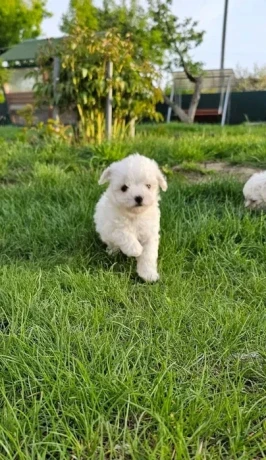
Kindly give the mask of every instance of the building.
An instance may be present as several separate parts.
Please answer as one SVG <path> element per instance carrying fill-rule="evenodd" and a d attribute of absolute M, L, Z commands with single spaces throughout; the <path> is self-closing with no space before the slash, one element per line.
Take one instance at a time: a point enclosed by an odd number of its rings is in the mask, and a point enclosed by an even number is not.
<path fill-rule="evenodd" d="M 28 77 L 29 72 L 35 68 L 36 68 L 36 58 L 40 50 L 48 43 L 56 44 L 63 38 L 53 38 L 51 39 L 35 39 L 27 40 L 14 46 L 2 54 L 0 55 L 0 59 L 5 67 L 11 70 L 10 71 L 9 82 L 4 87 L 5 103 L 0 104 L 0 117 L 6 111 L 6 115 L 14 124 L 22 124 L 23 121 L 16 112 L 28 105 L 34 105 L 34 97 L 33 88 L 35 81 L 32 77 Z M 38 109 L 35 114 L 37 119 L 44 121 L 52 117 L 52 107 L 47 107 L 49 108 Z"/>

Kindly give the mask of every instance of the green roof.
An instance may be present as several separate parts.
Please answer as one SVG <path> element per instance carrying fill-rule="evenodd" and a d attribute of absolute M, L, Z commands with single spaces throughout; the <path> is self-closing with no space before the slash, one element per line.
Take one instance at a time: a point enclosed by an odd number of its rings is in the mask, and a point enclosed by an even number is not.
<path fill-rule="evenodd" d="M 41 39 L 36 39 L 28 40 L 14 46 L 4 53 L 0 55 L 0 59 L 5 62 L 18 61 L 27 61 L 27 60 L 31 61 L 35 60 L 36 57 L 40 48 L 49 42 L 57 42 L 62 40 L 62 36 L 61 38 Z"/>

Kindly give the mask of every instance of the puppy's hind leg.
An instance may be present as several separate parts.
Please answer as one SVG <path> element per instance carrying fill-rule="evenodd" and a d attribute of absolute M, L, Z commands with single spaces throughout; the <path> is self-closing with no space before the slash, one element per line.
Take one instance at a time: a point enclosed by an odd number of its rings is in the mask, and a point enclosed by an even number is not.
<path fill-rule="evenodd" d="M 148 282 L 155 282 L 159 279 L 159 275 L 157 271 L 158 248 L 159 244 L 159 237 L 148 240 L 143 246 L 143 251 L 141 255 L 137 259 L 137 272 L 139 276 L 143 279 Z"/>

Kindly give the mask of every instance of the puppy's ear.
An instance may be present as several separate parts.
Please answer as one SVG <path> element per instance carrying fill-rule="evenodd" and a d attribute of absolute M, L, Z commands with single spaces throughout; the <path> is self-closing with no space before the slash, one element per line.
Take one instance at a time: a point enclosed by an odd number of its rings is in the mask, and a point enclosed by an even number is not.
<path fill-rule="evenodd" d="M 165 177 L 162 173 L 158 167 L 158 173 L 157 177 L 159 185 L 162 190 L 163 191 L 165 192 L 166 191 L 168 187 L 167 182 Z"/>
<path fill-rule="evenodd" d="M 106 168 L 103 172 L 98 182 L 100 186 L 101 185 L 102 185 L 110 181 L 111 173 L 111 166 L 110 166 Z"/>

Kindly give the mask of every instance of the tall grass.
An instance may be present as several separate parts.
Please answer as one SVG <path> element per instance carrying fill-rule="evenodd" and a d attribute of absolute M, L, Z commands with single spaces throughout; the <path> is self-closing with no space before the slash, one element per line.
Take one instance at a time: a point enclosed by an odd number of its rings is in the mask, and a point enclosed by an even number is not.
<path fill-rule="evenodd" d="M 265 454 L 265 424 L 266 402 L 265 394 L 266 288 L 266 217 L 261 213 L 249 214 L 243 207 L 241 184 L 227 180 L 192 185 L 179 182 L 175 176 L 170 176 L 168 192 L 163 195 L 159 268 L 162 280 L 153 286 L 143 283 L 135 276 L 135 262 L 120 255 L 109 258 L 95 232 L 92 219 L 95 204 L 102 191 L 97 182 L 102 165 L 132 148 L 123 144 L 110 151 L 106 159 L 99 159 L 100 154 L 87 147 L 76 149 L 58 144 L 31 147 L 21 142 L 2 142 L 0 161 L 0 248 L 0 361 L 0 459 L 103 459 L 242 459 L 263 458 Z M 162 139 L 145 136 L 133 142 L 144 153 L 155 156 L 163 164 L 170 161 L 159 146 Z M 184 144 L 190 146 L 191 132 Z"/>

